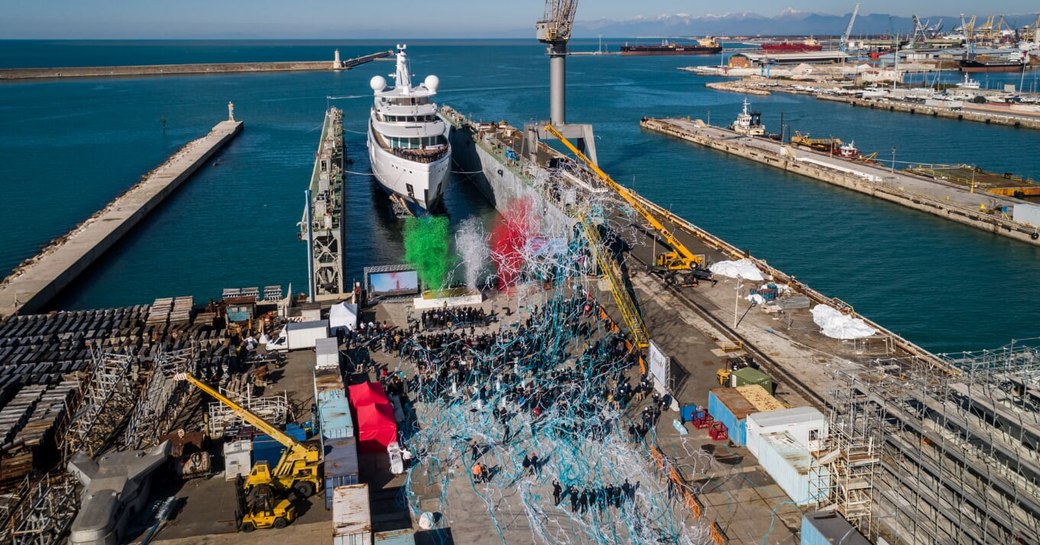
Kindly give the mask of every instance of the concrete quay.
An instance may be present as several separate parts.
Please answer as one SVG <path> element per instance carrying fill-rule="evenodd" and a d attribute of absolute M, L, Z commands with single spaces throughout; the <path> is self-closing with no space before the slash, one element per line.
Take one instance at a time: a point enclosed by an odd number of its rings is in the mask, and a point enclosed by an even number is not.
<path fill-rule="evenodd" d="M 227 120 L 219 123 L 205 136 L 188 143 L 126 192 L 91 217 L 48 245 L 37 255 L 20 264 L 0 284 L 0 318 L 22 313 L 39 312 L 54 297 L 115 244 L 218 151 L 242 130 L 242 121 Z"/>
<path fill-rule="evenodd" d="M 709 126 L 699 120 L 673 118 L 667 119 L 646 118 L 640 122 L 644 129 L 667 135 L 841 187 L 952 221 L 1033 245 L 1040 245 L 1040 234 L 1037 227 L 1016 222 L 994 213 L 987 213 L 994 205 L 1012 207 L 1022 203 L 1016 199 L 985 193 L 975 193 L 958 186 L 919 176 L 893 171 L 878 164 L 849 161 L 803 148 L 784 145 L 768 139 L 747 137 L 729 130 Z"/>
<path fill-rule="evenodd" d="M 123 66 L 30 68 L 4 69 L 0 71 L 0 81 L 44 80 L 74 78 L 94 78 L 191 75 L 227 73 L 286 72 L 321 71 L 331 71 L 349 69 L 382 58 L 391 56 L 392 52 L 388 50 L 341 61 L 338 65 L 335 61 L 296 61 L 274 62 L 224 63 L 145 65 Z"/>

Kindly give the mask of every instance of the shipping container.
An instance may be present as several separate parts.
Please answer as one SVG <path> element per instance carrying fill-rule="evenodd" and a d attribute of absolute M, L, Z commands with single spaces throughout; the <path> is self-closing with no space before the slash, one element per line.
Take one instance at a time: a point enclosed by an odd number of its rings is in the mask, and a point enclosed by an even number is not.
<path fill-rule="evenodd" d="M 784 433 L 761 434 L 758 449 L 758 462 L 763 468 L 785 492 L 796 505 L 804 505 L 815 501 L 811 496 L 812 491 L 819 490 L 816 486 L 810 487 L 810 479 L 819 478 L 815 475 L 811 475 L 811 455 L 804 445 L 800 445 L 790 434 Z M 819 470 L 826 474 L 826 467 Z"/>
<path fill-rule="evenodd" d="M 1014 205 L 1012 209 L 1012 217 L 1015 222 L 1023 223 L 1035 227 L 1040 228 L 1040 206 L 1029 204 L 1023 204 L 1019 203 Z"/>
<path fill-rule="evenodd" d="M 319 425 L 322 437 L 326 439 L 334 439 L 355 436 L 350 406 L 347 398 L 342 396 L 338 397 L 327 396 L 318 398 Z"/>
<path fill-rule="evenodd" d="M 266 434 L 259 434 L 254 437 L 252 447 L 252 463 L 255 464 L 258 462 L 265 461 L 272 466 L 277 464 L 281 457 L 282 452 L 285 448 L 282 444 Z M 299 425 L 294 423 L 289 423 L 284 430 L 286 434 L 295 440 L 301 442 L 307 439 L 306 430 Z"/>
<path fill-rule="evenodd" d="M 788 407 L 774 397 L 759 385 L 743 385 L 735 388 L 754 406 L 756 412 L 766 412 L 785 409 Z"/>
<path fill-rule="evenodd" d="M 801 527 L 801 545 L 871 545 L 867 539 L 838 513 L 832 512 L 820 512 L 803 516 Z"/>
<path fill-rule="evenodd" d="M 292 323 L 287 324 L 286 328 L 287 334 L 287 350 L 311 349 L 315 348 L 316 340 L 328 337 L 328 320 L 309 321 L 308 322 Z"/>
<path fill-rule="evenodd" d="M 324 441 L 324 460 L 325 496 L 326 509 L 333 509 L 333 493 L 335 487 L 358 484 L 359 480 L 359 472 L 358 455 L 356 445 L 356 439 L 352 437 L 328 440 Z"/>
<path fill-rule="evenodd" d="M 345 388 L 340 371 L 333 369 L 315 369 L 314 374 L 314 383 L 316 396 L 323 391 L 344 391 Z"/>
<path fill-rule="evenodd" d="M 351 536 L 351 540 L 361 538 L 364 541 L 345 541 L 349 543 L 372 544 L 372 525 L 368 489 L 368 484 L 355 484 L 357 485 L 341 486 L 335 487 L 333 493 L 333 535 L 337 537 L 346 536 Z M 364 540 L 366 535 L 368 541 Z"/>
<path fill-rule="evenodd" d="M 316 369 L 334 369 L 338 371 L 339 367 L 339 352 L 338 339 L 334 338 L 324 338 L 315 340 L 316 362 Z"/>
<path fill-rule="evenodd" d="M 733 372 L 731 376 L 731 386 L 737 387 L 748 385 L 760 385 L 765 391 L 771 395 L 775 392 L 772 379 L 769 376 L 758 370 L 750 367 L 746 367 Z"/>
<path fill-rule="evenodd" d="M 242 440 L 238 441 L 230 441 L 225 443 L 223 449 L 225 472 L 225 479 L 229 481 L 234 480 L 239 476 L 248 476 L 251 470 L 251 455 L 252 443 L 248 440 Z"/>
<path fill-rule="evenodd" d="M 404 529 L 374 533 L 374 541 L 375 545 L 415 545 L 415 533 L 413 529 Z"/>
<path fill-rule="evenodd" d="M 714 388 L 709 393 L 708 411 L 715 420 L 721 422 L 727 426 L 729 439 L 735 445 L 742 446 L 746 444 L 746 432 L 745 421 L 748 414 L 754 412 L 754 408 L 740 392 L 732 388 Z"/>
<path fill-rule="evenodd" d="M 828 427 L 826 419 L 820 411 L 812 407 L 798 407 L 778 411 L 753 413 L 748 416 L 746 424 L 747 436 L 747 446 L 750 452 L 757 457 L 761 436 L 765 434 L 786 432 L 810 452 L 815 452 L 821 450 L 828 433 Z"/>

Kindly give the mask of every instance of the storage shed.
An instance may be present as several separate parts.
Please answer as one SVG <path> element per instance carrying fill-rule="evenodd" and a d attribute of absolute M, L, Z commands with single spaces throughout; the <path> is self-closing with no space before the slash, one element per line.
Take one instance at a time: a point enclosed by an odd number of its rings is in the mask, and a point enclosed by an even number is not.
<path fill-rule="evenodd" d="M 747 434 L 747 446 L 750 452 L 757 457 L 762 435 L 777 433 L 787 433 L 800 445 L 804 447 L 809 453 L 821 450 L 828 433 L 828 426 L 825 416 L 818 410 L 812 407 L 798 407 L 779 411 L 753 413 L 748 416 L 746 424 Z"/>
<path fill-rule="evenodd" d="M 726 425 L 729 438 L 735 445 L 742 446 L 746 444 L 746 416 L 754 411 L 754 407 L 740 392 L 732 388 L 716 388 L 709 391 L 708 410 L 714 419 Z"/>

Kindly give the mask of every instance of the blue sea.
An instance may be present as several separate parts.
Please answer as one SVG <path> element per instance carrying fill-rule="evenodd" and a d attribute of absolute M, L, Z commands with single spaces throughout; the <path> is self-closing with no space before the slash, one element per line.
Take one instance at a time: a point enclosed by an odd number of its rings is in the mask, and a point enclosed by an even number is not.
<path fill-rule="evenodd" d="M 230 99 L 245 131 L 54 304 L 73 309 L 149 303 L 156 297 L 192 294 L 201 301 L 220 296 L 222 288 L 292 283 L 294 291 L 305 288 L 305 246 L 296 236 L 324 112 L 329 104 L 343 108 L 351 174 L 348 178 L 348 280 L 360 279 L 363 267 L 401 261 L 401 226 L 369 175 L 364 132 L 371 96 L 368 79 L 394 71 L 392 62 L 379 61 L 340 73 L 250 74 L 2 83 L 0 87 L 0 267 L 6 271 L 96 211 L 189 140 L 199 137 L 224 116 Z M 692 116 L 727 124 L 739 111 L 743 96 L 706 90 L 708 79 L 675 70 L 682 65 L 718 63 L 713 58 L 580 56 L 568 60 L 568 120 L 594 123 L 601 166 L 612 176 L 687 219 L 762 258 L 922 346 L 940 352 L 975 350 L 1040 336 L 1040 249 L 640 130 L 642 116 Z M 975 164 L 992 171 L 1040 177 L 1040 132 L 861 109 L 788 95 L 752 98 L 772 131 L 781 117 L 796 130 L 855 141 L 858 148 L 890 161 L 893 147 L 898 161 Z M 548 66 L 544 48 L 532 40 L 407 40 L 413 71 L 420 79 L 431 72 L 442 79 L 439 101 L 479 120 L 505 120 L 517 126 L 548 117 Z M 392 48 L 397 41 L 0 41 L 0 67 L 102 65 L 331 59 L 335 48 L 346 58 Z M 494 210 L 459 176 L 453 176 L 444 204 L 453 225 L 470 216 L 491 217 Z M 1019 83 L 1016 75 L 989 75 L 989 84 Z M 596 40 L 577 40 L 573 49 L 595 50 Z"/>

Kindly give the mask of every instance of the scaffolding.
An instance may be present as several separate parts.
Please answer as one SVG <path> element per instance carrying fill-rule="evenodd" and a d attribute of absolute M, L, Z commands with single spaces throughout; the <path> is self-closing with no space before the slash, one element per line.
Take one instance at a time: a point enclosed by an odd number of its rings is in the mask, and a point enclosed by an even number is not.
<path fill-rule="evenodd" d="M 1035 347 L 1018 343 L 1001 349 L 943 357 L 951 367 L 943 369 L 923 357 L 875 359 L 866 371 L 845 375 L 843 390 L 835 392 L 830 442 L 817 458 L 817 466 L 829 468 L 834 479 L 831 484 L 818 477 L 816 487 L 822 497 L 866 535 L 904 543 L 943 544 L 1040 543 L 1040 425 L 1036 385 L 1040 375 L 1040 358 Z M 872 461 L 866 466 L 856 465 L 856 459 Z"/>
<path fill-rule="evenodd" d="M 835 510 L 867 537 L 873 539 L 879 534 L 875 515 L 875 483 L 880 465 L 879 446 L 882 442 L 883 425 L 882 410 L 865 392 L 856 386 L 857 378 L 846 372 L 838 372 L 836 378 L 845 383 L 845 387 L 834 391 L 835 408 L 831 410 L 828 421 L 828 433 L 821 450 L 814 453 L 811 462 L 810 497 L 817 498 L 821 510 Z"/>
<path fill-rule="evenodd" d="M 22 492 L 23 496 L 11 518 L 14 526 L 8 529 L 9 539 L 4 541 L 17 545 L 53 545 L 63 541 L 77 511 L 79 499 L 74 479 L 62 468 L 32 483 L 27 480 Z"/>
<path fill-rule="evenodd" d="M 64 443 L 67 449 L 65 458 L 78 450 L 82 450 L 92 457 L 104 450 L 134 409 L 136 401 L 136 360 L 135 356 L 107 352 L 97 349 L 92 352 L 93 363 L 88 384 L 84 391 L 82 405 L 70 427 Z"/>
<path fill-rule="evenodd" d="M 167 351 L 161 348 L 155 359 L 145 392 L 129 420 L 124 436 L 124 444 L 127 448 L 136 449 L 146 448 L 157 444 L 159 438 L 170 432 L 175 420 L 174 416 L 190 393 L 189 386 L 173 377 L 178 373 L 195 372 L 196 350 L 194 345 L 179 350 Z"/>
<path fill-rule="evenodd" d="M 244 397 L 229 395 L 228 391 L 221 387 L 220 392 L 249 410 L 267 422 L 280 427 L 286 423 L 289 415 L 289 406 L 287 394 L 284 392 L 280 395 L 257 397 Z M 209 404 L 207 431 L 210 438 L 222 438 L 226 431 L 245 424 L 244 420 L 231 408 L 219 402 L 213 402 Z"/>

